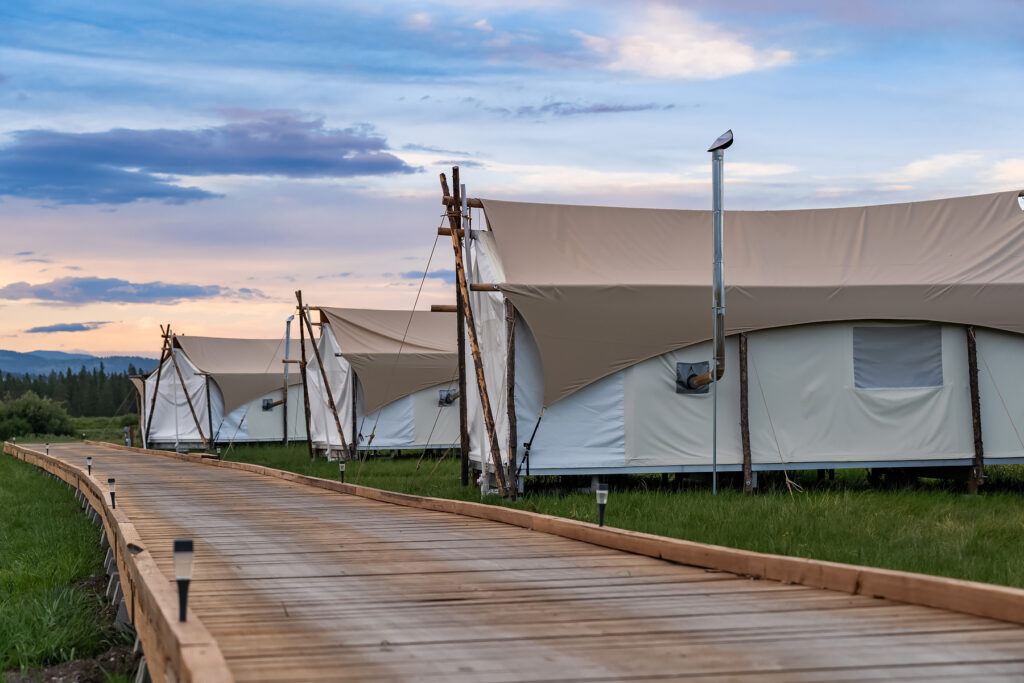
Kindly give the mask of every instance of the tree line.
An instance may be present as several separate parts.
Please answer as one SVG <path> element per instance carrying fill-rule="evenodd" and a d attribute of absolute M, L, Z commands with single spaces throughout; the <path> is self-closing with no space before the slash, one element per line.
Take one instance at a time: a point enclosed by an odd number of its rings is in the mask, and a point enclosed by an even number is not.
<path fill-rule="evenodd" d="M 69 368 L 64 373 L 53 371 L 48 375 L 17 375 L 10 373 L 0 373 L 0 400 L 6 403 L 19 399 L 30 392 L 41 398 L 48 399 L 63 406 L 69 415 L 76 417 L 91 417 L 124 415 L 137 412 L 136 391 L 129 377 L 141 373 L 131 364 L 125 373 L 107 373 L 101 363 L 100 367 L 90 372 L 83 367 L 75 374 Z"/>

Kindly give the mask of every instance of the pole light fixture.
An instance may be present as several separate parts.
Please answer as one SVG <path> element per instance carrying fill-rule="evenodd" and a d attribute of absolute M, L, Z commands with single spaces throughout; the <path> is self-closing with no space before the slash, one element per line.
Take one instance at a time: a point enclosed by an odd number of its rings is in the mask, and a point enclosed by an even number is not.
<path fill-rule="evenodd" d="M 596 490 L 596 501 L 598 506 L 599 518 L 599 526 L 603 527 L 604 523 L 605 510 L 608 498 L 608 483 L 599 483 Z"/>
<path fill-rule="evenodd" d="M 179 622 L 186 622 L 188 592 L 193 566 L 193 539 L 175 539 L 173 545 L 174 566 L 179 598 Z"/>
<path fill-rule="evenodd" d="M 110 496 L 112 508 L 116 510 L 116 500 L 115 496 L 116 490 L 116 485 L 115 478 L 111 477 L 107 479 L 108 484 L 108 488 Z"/>
<path fill-rule="evenodd" d="M 345 479 L 345 462 L 343 458 L 339 457 L 339 470 L 340 482 L 344 483 Z"/>
<path fill-rule="evenodd" d="M 88 475 L 91 476 L 92 460 L 92 456 L 87 456 L 86 461 L 87 461 L 87 465 Z"/>

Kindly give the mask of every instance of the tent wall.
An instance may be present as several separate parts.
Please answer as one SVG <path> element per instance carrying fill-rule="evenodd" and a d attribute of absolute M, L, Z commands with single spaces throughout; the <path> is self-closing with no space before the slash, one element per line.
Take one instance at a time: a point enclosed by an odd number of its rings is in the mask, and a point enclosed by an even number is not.
<path fill-rule="evenodd" d="M 191 400 L 203 430 L 203 436 L 209 437 L 206 384 L 206 379 L 180 349 L 173 349 L 184 382 L 184 386 L 179 379 L 172 360 L 168 357 L 159 369 L 160 381 L 147 444 L 201 444 L 202 440 L 188 405 L 186 393 Z M 157 372 L 153 372 L 145 380 L 145 390 L 143 410 L 143 430 L 149 423 L 150 406 L 157 381 Z M 214 416 L 216 426 L 219 413 Z"/>
<path fill-rule="evenodd" d="M 339 355 L 341 351 L 330 324 L 323 324 L 321 337 L 316 342 L 321 357 L 324 361 L 328 379 L 343 431 L 345 444 L 353 443 L 352 424 L 352 387 L 353 375 L 351 366 L 345 358 Z M 342 440 L 328 402 L 326 391 L 315 357 L 309 360 L 307 368 L 307 383 L 309 387 L 311 419 L 310 421 L 314 444 L 319 448 L 326 449 L 328 445 L 333 449 L 341 449 Z"/>
<path fill-rule="evenodd" d="M 748 333 L 748 403 L 753 468 L 774 469 L 787 466 L 966 465 L 974 455 L 965 330 L 962 325 L 874 321 L 857 321 L 803 325 Z M 606 377 L 547 407 L 530 452 L 530 474 L 709 470 L 711 465 L 712 394 L 676 394 L 676 364 L 707 361 L 711 355 L 710 343 L 702 343 L 657 356 Z M 980 393 L 986 462 L 1024 461 L 1024 336 L 978 328 L 977 337 Z M 505 459 L 508 424 L 504 417 L 506 351 L 501 294 L 473 293 L 487 380 Z M 516 407 L 519 460 L 536 424 L 544 393 L 540 355 L 529 327 L 520 318 L 516 325 Z M 718 465 L 725 469 L 739 469 L 742 463 L 737 336 L 726 339 L 726 374 L 718 386 Z M 472 462 L 490 461 L 478 396 L 471 382 L 468 406 Z M 473 281 L 495 281 L 485 233 L 475 243 Z M 878 337 L 877 328 L 896 343 L 875 352 L 862 340 Z M 905 377 L 923 386 L 885 386 L 885 371 L 897 378 Z M 860 339 L 858 363 L 880 363 L 880 367 L 855 366 L 855 338 Z M 467 367 L 472 371 L 472 359 L 467 353 Z"/>

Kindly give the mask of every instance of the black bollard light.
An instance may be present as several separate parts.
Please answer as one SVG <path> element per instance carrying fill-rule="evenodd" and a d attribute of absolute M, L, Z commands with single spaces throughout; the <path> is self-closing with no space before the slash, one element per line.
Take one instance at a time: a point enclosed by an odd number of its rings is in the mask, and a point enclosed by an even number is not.
<path fill-rule="evenodd" d="M 596 492 L 596 499 L 599 511 L 599 526 L 603 526 L 604 523 L 605 509 L 608 497 L 608 485 L 605 483 L 599 483 Z"/>
<path fill-rule="evenodd" d="M 108 483 L 108 488 L 113 509 L 116 509 L 116 505 L 115 492 L 116 485 L 115 478 L 111 477 L 107 479 Z"/>
<path fill-rule="evenodd" d="M 87 456 L 86 461 L 87 459 L 87 465 L 88 475 L 91 476 L 92 458 L 92 456 Z"/>
<path fill-rule="evenodd" d="M 179 622 L 186 622 L 188 591 L 193 565 L 193 539 L 175 539 L 173 546 L 174 564 L 179 596 Z"/>
<path fill-rule="evenodd" d="M 344 483 L 345 479 L 345 462 L 343 458 L 339 458 L 339 470 L 340 482 Z"/>
<path fill-rule="evenodd" d="M 48 441 L 45 445 L 45 449 L 46 455 L 49 455 L 49 445 Z"/>

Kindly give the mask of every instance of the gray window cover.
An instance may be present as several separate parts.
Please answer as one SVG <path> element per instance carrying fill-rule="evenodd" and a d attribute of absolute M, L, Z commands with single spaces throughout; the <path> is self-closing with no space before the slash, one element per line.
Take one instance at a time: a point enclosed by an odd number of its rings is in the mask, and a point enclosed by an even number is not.
<path fill-rule="evenodd" d="M 943 386 L 941 336 L 941 327 L 936 325 L 913 325 L 909 326 L 889 326 L 853 327 L 853 356 L 855 388 L 862 389 L 932 387 Z"/>

